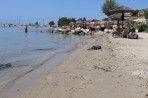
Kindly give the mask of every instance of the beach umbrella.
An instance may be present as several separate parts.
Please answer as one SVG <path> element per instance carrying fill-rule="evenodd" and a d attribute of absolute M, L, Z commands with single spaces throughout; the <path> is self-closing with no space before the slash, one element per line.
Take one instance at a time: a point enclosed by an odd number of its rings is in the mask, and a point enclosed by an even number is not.
<path fill-rule="evenodd" d="M 122 28 L 123 28 L 124 14 L 125 13 L 135 12 L 136 10 L 133 9 L 126 6 L 120 6 L 116 8 L 117 9 L 112 10 L 109 12 L 110 14 L 121 13 L 121 16 L 120 17 L 122 21 Z"/>
<path fill-rule="evenodd" d="M 121 20 L 120 16 L 121 18 L 121 13 L 117 13 L 117 14 L 110 15 L 109 18 L 114 21 L 117 21 L 117 25 L 119 29 L 120 22 L 119 21 Z"/>
<path fill-rule="evenodd" d="M 122 13 L 118 13 L 116 14 L 110 15 L 109 18 L 114 21 L 118 21 L 117 25 L 118 23 L 118 28 L 120 25 L 120 21 L 123 20 L 121 17 L 122 16 L 123 18 Z M 128 17 L 130 15 L 125 14 L 124 17 L 127 16 Z M 123 19 L 125 20 L 129 20 L 125 18 Z"/>
<path fill-rule="evenodd" d="M 121 13 L 117 13 L 117 14 L 110 15 L 109 18 L 112 20 L 121 20 L 121 16 L 122 14 Z"/>

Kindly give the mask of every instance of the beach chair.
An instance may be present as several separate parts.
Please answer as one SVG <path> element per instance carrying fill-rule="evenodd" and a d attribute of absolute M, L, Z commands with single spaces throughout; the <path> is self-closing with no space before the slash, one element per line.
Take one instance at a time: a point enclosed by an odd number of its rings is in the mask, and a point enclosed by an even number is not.
<path fill-rule="evenodd" d="M 135 32 L 135 28 L 133 28 L 129 30 L 128 38 L 131 39 L 138 39 L 139 37 L 137 33 Z"/>
<path fill-rule="evenodd" d="M 129 33 L 129 30 L 127 29 L 122 29 L 122 33 L 121 31 L 122 35 L 122 38 L 127 38 Z"/>
<path fill-rule="evenodd" d="M 139 38 L 138 34 L 135 33 L 135 32 L 131 32 L 128 34 L 128 38 L 131 39 L 138 39 Z"/>
<path fill-rule="evenodd" d="M 118 29 L 114 28 L 112 34 L 113 37 L 122 37 L 122 34 L 121 29 Z"/>

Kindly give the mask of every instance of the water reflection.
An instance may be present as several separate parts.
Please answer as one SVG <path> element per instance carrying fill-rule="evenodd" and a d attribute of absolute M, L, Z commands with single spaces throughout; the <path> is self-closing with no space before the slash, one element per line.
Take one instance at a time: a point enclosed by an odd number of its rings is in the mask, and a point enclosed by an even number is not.
<path fill-rule="evenodd" d="M 25 36 L 27 39 L 27 36 L 28 32 L 25 32 Z"/>

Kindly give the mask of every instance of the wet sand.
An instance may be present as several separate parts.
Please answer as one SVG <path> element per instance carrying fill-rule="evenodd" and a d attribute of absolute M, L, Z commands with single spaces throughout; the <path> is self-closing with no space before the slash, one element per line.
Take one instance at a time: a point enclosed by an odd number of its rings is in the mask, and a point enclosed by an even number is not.
<path fill-rule="evenodd" d="M 17 83 L 28 75 L 37 72 L 37 70 L 41 70 L 41 68 L 27 74 L 19 79 L 8 89 L 6 94 L 6 91 L 0 98 L 148 98 L 148 59 L 148 37 L 146 33 L 139 33 L 140 39 L 136 40 L 137 39 L 116 38 L 112 38 L 111 34 L 104 34 L 97 32 L 94 39 L 88 40 L 88 44 L 79 49 L 75 52 L 70 55 L 61 63 L 56 67 L 51 69 L 47 69 L 40 75 L 36 75 L 39 77 L 28 79 L 28 81 L 20 81 L 25 83 L 31 80 L 33 82 L 28 84 L 25 88 L 17 85 Z M 93 45 L 101 45 L 102 49 L 100 50 L 87 50 Z M 46 65 L 47 65 L 52 62 L 47 62 Z"/>

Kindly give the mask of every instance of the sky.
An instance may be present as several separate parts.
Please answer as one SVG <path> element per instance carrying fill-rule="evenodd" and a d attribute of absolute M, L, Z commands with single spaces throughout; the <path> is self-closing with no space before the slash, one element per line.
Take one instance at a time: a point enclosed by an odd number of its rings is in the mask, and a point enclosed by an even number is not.
<path fill-rule="evenodd" d="M 84 17 L 87 19 L 101 19 L 106 17 L 102 11 L 102 6 L 105 1 L 106 0 L 0 0 L 0 23 L 4 23 L 27 24 L 32 23 L 39 22 L 39 24 L 48 24 L 48 22 L 52 20 L 56 22 L 60 17 L 77 18 L 76 19 Z M 134 9 L 139 9 L 148 8 L 148 0 L 116 0 L 116 3 L 117 1 L 119 5 L 124 5 Z"/>

